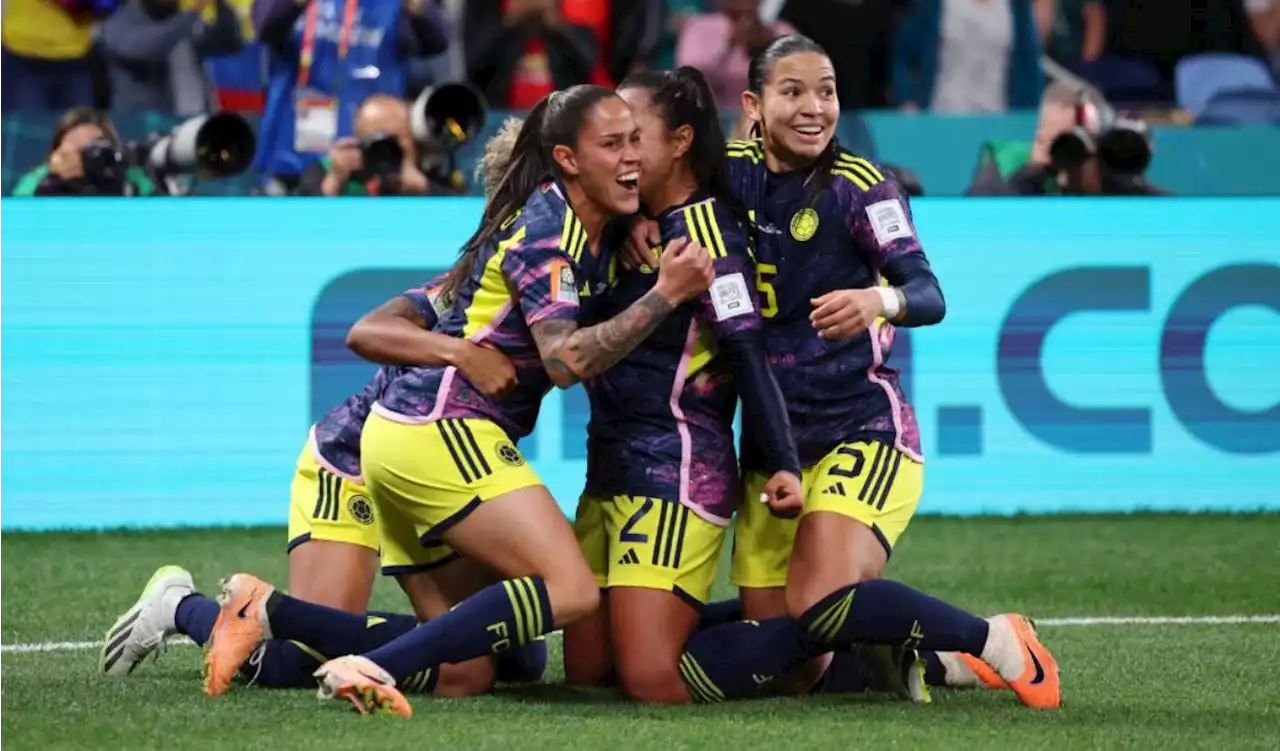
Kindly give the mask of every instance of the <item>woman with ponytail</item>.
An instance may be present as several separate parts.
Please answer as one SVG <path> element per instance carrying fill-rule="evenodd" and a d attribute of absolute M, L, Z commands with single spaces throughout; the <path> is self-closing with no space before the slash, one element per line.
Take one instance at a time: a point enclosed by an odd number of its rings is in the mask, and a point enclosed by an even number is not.
<path fill-rule="evenodd" d="M 707 290 L 713 267 L 704 249 L 687 243 L 674 249 L 653 287 L 630 306 L 598 324 L 579 328 L 580 297 L 598 285 L 609 258 L 599 239 L 609 218 L 638 211 L 639 135 L 629 107 L 610 89 L 579 85 L 543 99 L 528 116 L 517 136 L 510 159 L 479 224 L 441 290 L 450 303 L 435 331 L 499 350 L 516 368 L 516 386 L 499 399 L 486 396 L 454 367 L 406 367 L 388 384 L 365 423 L 361 439 L 361 469 L 385 530 L 383 564 L 401 566 L 401 584 L 419 610 L 435 592 L 427 567 L 443 545 L 496 571 L 502 580 L 461 599 L 455 607 L 387 644 L 367 650 L 364 616 L 332 610 L 283 595 L 250 574 L 237 574 L 224 583 L 221 610 L 206 659 L 210 685 L 225 692 L 232 675 L 262 638 L 299 640 L 325 655 L 349 655 L 328 661 L 317 672 L 324 695 L 349 700 L 361 711 L 381 710 L 407 716 L 413 711 L 395 684 L 449 662 L 454 664 L 516 648 L 592 613 L 600 603 L 597 588 L 561 510 L 514 444 L 532 431 L 542 398 L 552 385 L 567 387 L 605 372 L 652 332 L 677 306 Z"/>
<path fill-rule="evenodd" d="M 754 212 L 759 228 L 757 288 L 765 303 L 767 349 L 778 371 L 803 470 L 802 511 L 797 519 L 760 504 L 746 504 L 736 526 L 732 578 L 739 587 L 746 618 L 791 615 L 805 627 L 808 637 L 829 650 L 846 653 L 857 644 L 917 645 L 938 669 L 951 665 L 1013 689 L 1026 705 L 1039 708 L 1059 707 L 1060 687 L 1056 663 L 1024 616 L 1004 615 L 985 620 L 879 575 L 915 512 L 923 490 L 924 466 L 918 425 L 894 369 L 887 364 L 895 327 L 928 326 L 943 320 L 944 299 L 916 233 L 907 196 L 882 167 L 842 149 L 833 135 L 840 113 L 834 69 L 823 48 L 804 36 L 791 35 L 777 39 L 752 60 L 742 102 L 759 138 L 730 143 L 728 154 L 735 191 Z M 763 454 L 744 441 L 742 456 L 748 498 L 770 477 Z"/>
<path fill-rule="evenodd" d="M 565 630 L 566 675 L 572 683 L 596 685 L 613 671 L 626 695 L 640 702 L 680 703 L 758 696 L 761 675 L 777 675 L 808 655 L 794 623 L 725 624 L 694 633 L 716 575 L 727 526 L 742 497 L 733 440 L 734 411 L 740 395 L 746 427 L 761 447 L 770 476 L 764 492 L 781 500 L 799 494 L 799 467 L 784 404 L 764 351 L 747 212 L 731 195 L 725 164 L 723 136 L 711 92 L 700 72 L 684 67 L 674 72 L 646 72 L 626 80 L 618 89 L 639 122 L 641 137 L 641 204 L 659 225 L 663 260 L 686 238 L 702 246 L 714 261 L 715 277 L 708 292 L 684 305 L 608 372 L 586 384 L 591 403 L 587 485 L 576 515 L 575 530 L 607 604 L 599 613 Z M 620 272 L 595 304 L 598 315 L 610 315 L 644 296 L 655 284 L 655 274 L 638 269 Z"/>

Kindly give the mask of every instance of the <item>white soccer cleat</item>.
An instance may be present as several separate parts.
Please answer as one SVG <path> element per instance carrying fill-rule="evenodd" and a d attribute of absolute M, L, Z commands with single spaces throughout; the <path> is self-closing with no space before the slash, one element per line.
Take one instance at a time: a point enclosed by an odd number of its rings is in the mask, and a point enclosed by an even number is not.
<path fill-rule="evenodd" d="M 99 661 L 99 670 L 108 675 L 124 677 L 129 674 L 147 657 L 153 654 L 158 655 L 163 649 L 166 637 L 177 633 L 175 617 L 178 604 L 186 596 L 196 591 L 190 572 L 178 566 L 164 566 L 157 570 L 147 583 L 139 599 L 120 617 L 106 634 Z"/>

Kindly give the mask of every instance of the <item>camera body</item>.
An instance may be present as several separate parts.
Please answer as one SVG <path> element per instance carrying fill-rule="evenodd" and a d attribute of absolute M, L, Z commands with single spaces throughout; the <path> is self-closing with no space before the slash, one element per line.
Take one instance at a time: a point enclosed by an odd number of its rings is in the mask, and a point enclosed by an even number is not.
<path fill-rule="evenodd" d="M 81 149 L 81 159 L 83 167 L 84 179 L 95 194 L 108 195 L 125 195 L 126 175 L 129 164 L 124 154 L 111 139 L 104 137 L 95 139 Z"/>
<path fill-rule="evenodd" d="M 378 132 L 359 140 L 362 157 L 362 169 L 352 176 L 356 181 L 365 182 L 374 179 L 378 179 L 385 183 L 390 182 L 389 178 L 396 177 L 400 174 L 405 156 L 405 152 L 396 137 L 390 134 Z"/>
<path fill-rule="evenodd" d="M 1122 178 L 1135 178 L 1142 175 L 1150 165 L 1153 154 L 1151 131 L 1148 125 L 1140 119 L 1118 115 L 1108 112 L 1086 100 L 1082 95 L 1076 106 L 1076 123 L 1071 129 L 1058 135 L 1050 145 L 1050 159 L 1053 170 L 1060 173 L 1074 171 L 1096 156 L 1103 172 Z"/>

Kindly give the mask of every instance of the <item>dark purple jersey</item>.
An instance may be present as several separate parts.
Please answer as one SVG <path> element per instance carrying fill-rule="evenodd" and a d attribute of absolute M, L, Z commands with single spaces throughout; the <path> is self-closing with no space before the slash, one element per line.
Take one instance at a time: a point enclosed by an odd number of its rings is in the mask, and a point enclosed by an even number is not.
<path fill-rule="evenodd" d="M 318 462 L 337 475 L 360 482 L 360 443 L 361 431 L 373 405 L 381 396 L 385 388 L 400 368 L 385 366 L 380 368 L 362 390 L 349 398 L 322 417 L 312 428 L 312 445 Z M 429 329 L 436 325 L 443 305 L 439 293 L 446 278 L 442 274 L 421 287 L 406 291 L 403 296 L 413 304 Z"/>
<path fill-rule="evenodd" d="M 882 321 L 856 337 L 835 341 L 822 340 L 809 319 L 815 298 L 834 290 L 872 287 L 881 283 L 880 270 L 891 259 L 923 252 L 915 232 L 908 200 L 895 181 L 873 163 L 840 149 L 830 172 L 827 188 L 815 192 L 810 185 L 814 169 L 775 174 L 766 169 L 759 141 L 731 142 L 727 151 L 735 189 L 752 212 L 757 225 L 757 285 L 764 313 L 769 356 L 785 398 L 801 461 L 806 466 L 816 463 L 843 441 L 878 440 L 894 445 L 910 456 L 920 458 L 920 438 L 915 416 L 900 387 L 897 370 L 888 364 L 894 326 Z M 759 469 L 760 457 L 748 440 L 743 443 L 744 469 Z"/>
<path fill-rule="evenodd" d="M 472 385 L 456 367 L 425 366 L 402 368 L 385 390 L 374 409 L 391 420 L 414 423 L 430 422 L 442 418 L 473 418 L 489 420 L 501 427 L 514 442 L 533 431 L 542 399 L 552 386 L 529 328 L 538 321 L 557 319 L 577 321 L 580 312 L 579 283 L 588 284 L 604 261 L 589 250 L 585 229 L 566 201 L 562 188 L 552 180 L 537 187 L 519 212 L 507 220 L 495 236 L 480 249 L 472 272 L 460 287 L 456 301 L 442 317 L 435 331 L 494 348 L 510 359 L 518 378 L 516 387 L 501 398 L 489 398 Z"/>
<path fill-rule="evenodd" d="M 754 288 L 755 270 L 746 231 L 724 202 L 698 197 L 659 216 L 663 247 L 679 238 L 689 238 L 706 248 L 714 260 L 716 277 L 707 293 L 673 311 L 650 336 L 605 373 L 585 383 L 591 404 L 587 489 L 589 494 L 639 496 L 677 500 L 712 523 L 726 524 L 742 498 L 733 437 L 733 418 L 740 391 L 746 408 L 766 415 L 765 420 L 786 445 L 778 461 L 798 471 L 780 391 L 769 372 L 762 343 L 763 322 Z M 617 315 L 653 289 L 658 276 L 648 269 L 611 273 L 607 295 L 594 301 L 593 316 L 600 321 Z M 754 357 L 759 367 L 742 378 L 739 363 Z"/>

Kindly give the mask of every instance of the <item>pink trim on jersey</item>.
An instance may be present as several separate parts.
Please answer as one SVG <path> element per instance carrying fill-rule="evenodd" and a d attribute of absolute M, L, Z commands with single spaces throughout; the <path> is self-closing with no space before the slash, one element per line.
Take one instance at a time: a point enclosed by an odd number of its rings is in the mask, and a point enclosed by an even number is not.
<path fill-rule="evenodd" d="M 452 377 L 455 370 L 452 366 L 447 368 L 438 393 L 436 403 L 431 413 L 426 416 L 408 415 L 390 410 L 379 402 L 375 402 L 370 411 L 384 418 L 397 423 L 411 425 L 424 425 L 440 420 L 447 401 L 440 397 L 441 393 L 447 394 L 452 381 Z"/>
<path fill-rule="evenodd" d="M 692 456 L 691 435 L 682 409 L 679 403 L 688 375 L 688 369 L 698 337 L 698 327 L 696 319 L 690 322 L 684 349 L 677 368 L 669 401 L 670 408 L 675 419 L 681 444 L 681 461 L 679 477 L 678 502 L 696 511 L 697 509 L 690 501 L 689 490 Z"/>
<path fill-rule="evenodd" d="M 450 366 L 446 368 L 436 395 L 434 407 L 427 417 L 422 420 L 423 423 L 432 422 L 441 419 L 448 402 L 454 378 L 457 372 L 457 367 Z"/>
<path fill-rule="evenodd" d="M 876 373 L 877 367 L 883 364 L 884 358 L 877 332 L 873 330 L 868 330 L 869 337 L 873 353 L 873 361 L 867 370 L 867 376 L 870 381 L 880 386 L 884 391 L 890 403 L 891 413 L 895 430 L 895 448 L 908 457 L 918 462 L 923 462 L 923 456 L 907 447 L 903 441 L 902 406 L 893 387 Z"/>
<path fill-rule="evenodd" d="M 512 301 L 508 300 L 499 310 L 487 325 L 467 339 L 474 343 L 479 343 L 489 336 L 505 319 L 512 309 L 513 305 Z"/>
<path fill-rule="evenodd" d="M 720 527 L 727 527 L 731 521 L 731 517 L 722 517 L 712 514 L 696 504 L 688 503 L 683 504 L 697 516 L 708 522 Z"/>
<path fill-rule="evenodd" d="M 351 475 L 339 469 L 325 458 L 320 452 L 315 436 L 315 424 L 309 430 L 308 442 L 313 456 L 319 465 L 327 471 L 334 475 L 341 477 L 359 485 L 364 485 L 361 475 Z"/>

